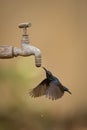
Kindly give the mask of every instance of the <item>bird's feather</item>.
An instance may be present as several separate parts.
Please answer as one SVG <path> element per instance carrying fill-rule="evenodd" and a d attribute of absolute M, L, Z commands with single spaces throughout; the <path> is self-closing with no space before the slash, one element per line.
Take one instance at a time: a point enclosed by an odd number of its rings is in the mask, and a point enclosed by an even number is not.
<path fill-rule="evenodd" d="M 46 91 L 48 86 L 47 85 L 47 81 L 48 83 L 47 79 L 44 79 L 38 86 L 32 89 L 29 93 L 32 97 L 38 97 L 46 94 Z"/>
<path fill-rule="evenodd" d="M 50 99 L 55 100 L 63 96 L 64 92 L 59 89 L 61 88 L 57 85 L 56 85 L 52 82 L 50 82 L 49 86 L 46 92 L 46 97 L 48 97 Z"/>

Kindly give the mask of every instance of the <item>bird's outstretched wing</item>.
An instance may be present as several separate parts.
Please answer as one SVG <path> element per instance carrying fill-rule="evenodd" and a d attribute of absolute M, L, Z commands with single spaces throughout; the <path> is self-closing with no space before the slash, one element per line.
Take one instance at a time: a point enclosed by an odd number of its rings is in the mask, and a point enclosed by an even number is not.
<path fill-rule="evenodd" d="M 52 82 L 50 82 L 49 86 L 46 92 L 46 97 L 48 97 L 50 99 L 55 100 L 62 97 L 64 93 L 64 92 L 61 91 L 59 86 Z"/>
<path fill-rule="evenodd" d="M 38 97 L 46 94 L 47 86 L 48 88 L 47 83 L 47 79 L 44 79 L 38 86 L 32 89 L 29 93 L 32 97 Z"/>

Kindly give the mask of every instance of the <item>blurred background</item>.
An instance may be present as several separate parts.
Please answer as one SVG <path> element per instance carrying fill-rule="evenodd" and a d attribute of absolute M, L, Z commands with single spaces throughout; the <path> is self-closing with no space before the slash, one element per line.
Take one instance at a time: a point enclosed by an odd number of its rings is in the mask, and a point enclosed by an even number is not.
<path fill-rule="evenodd" d="M 27 57 L 19 57 L 11 59 L 5 60 L 0 59 L 0 130 L 61 130 L 87 130 L 87 0 L 0 0 L 0 45 L 10 45 L 20 47 L 22 32 L 22 30 L 18 28 L 18 24 L 22 22 L 26 22 L 30 21 L 32 23 L 32 27 L 28 29 L 30 40 L 31 45 L 35 45 L 41 50 L 42 54 L 42 65 L 52 72 L 56 76 L 58 77 L 63 84 L 69 88 L 72 93 L 72 95 L 65 93 L 63 97 L 56 101 L 52 101 L 44 97 L 39 98 L 35 99 L 31 98 L 28 94 L 29 90 L 37 86 L 45 77 L 45 71 L 41 68 L 36 68 L 35 65 L 34 56 Z"/>

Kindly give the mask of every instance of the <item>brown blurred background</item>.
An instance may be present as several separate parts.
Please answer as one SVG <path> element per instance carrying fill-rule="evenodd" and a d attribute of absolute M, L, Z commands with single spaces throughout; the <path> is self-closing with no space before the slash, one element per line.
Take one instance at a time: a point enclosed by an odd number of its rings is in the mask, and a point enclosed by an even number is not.
<path fill-rule="evenodd" d="M 87 35 L 87 0 L 0 0 L 0 45 L 11 45 L 15 46 L 20 47 L 22 32 L 23 31 L 18 28 L 18 24 L 22 22 L 26 22 L 30 21 L 32 23 L 32 27 L 28 29 L 31 44 L 37 46 L 41 50 L 42 54 L 42 65 L 53 72 L 53 74 L 59 77 L 60 81 L 71 90 L 72 96 L 66 93 L 62 98 L 54 102 L 44 97 L 39 98 L 35 99 L 31 98 L 28 93 L 29 89 L 35 87 L 40 81 L 44 79 L 45 75 L 44 71 L 40 68 L 35 68 L 34 57 L 18 57 L 13 59 L 3 60 L 0 59 L 0 130 L 45 130 L 87 130 Z"/>

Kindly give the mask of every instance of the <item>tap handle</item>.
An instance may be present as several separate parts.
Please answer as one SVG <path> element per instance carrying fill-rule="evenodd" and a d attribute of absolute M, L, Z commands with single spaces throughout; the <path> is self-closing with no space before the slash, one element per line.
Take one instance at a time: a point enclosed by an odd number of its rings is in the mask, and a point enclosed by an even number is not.
<path fill-rule="evenodd" d="M 29 22 L 25 22 L 27 23 L 21 23 L 17 26 L 20 28 L 23 28 L 23 35 L 27 35 L 27 28 L 30 27 L 31 27 L 31 23 Z"/>
<path fill-rule="evenodd" d="M 21 23 L 19 24 L 19 28 L 27 28 L 31 26 L 31 23 L 29 22 L 24 22 L 26 23 Z"/>

